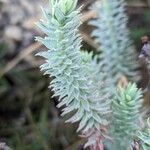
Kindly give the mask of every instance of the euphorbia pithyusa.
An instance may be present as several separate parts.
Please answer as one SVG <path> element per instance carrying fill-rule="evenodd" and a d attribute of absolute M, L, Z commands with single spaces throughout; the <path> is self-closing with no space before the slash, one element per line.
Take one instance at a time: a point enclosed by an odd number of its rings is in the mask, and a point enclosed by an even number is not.
<path fill-rule="evenodd" d="M 78 121 L 79 125 L 77 131 L 83 136 L 87 138 L 86 148 L 88 145 L 91 150 L 104 150 L 105 145 L 112 150 L 123 150 L 130 147 L 134 148 L 136 146 L 131 143 L 138 139 L 142 143 L 138 142 L 139 146 L 143 143 L 147 145 L 147 141 L 143 141 L 149 136 L 142 131 L 142 128 L 139 123 L 140 117 L 140 109 L 142 105 L 142 94 L 135 84 L 130 83 L 126 86 L 116 91 L 116 86 L 117 82 L 123 75 L 132 80 L 134 76 L 137 76 L 137 72 L 133 72 L 138 67 L 129 37 L 128 29 L 126 27 L 126 17 L 124 13 L 124 2 L 121 0 L 103 0 L 97 20 L 91 23 L 97 27 L 93 34 L 100 41 L 101 45 L 99 53 L 95 58 L 93 54 L 81 51 L 81 44 L 82 40 L 78 29 L 81 23 L 80 20 L 80 8 L 77 8 L 77 0 L 51 0 L 50 3 L 51 8 L 48 10 L 42 8 L 44 19 L 37 23 L 37 25 L 46 35 L 44 38 L 39 37 L 35 38 L 49 49 L 41 52 L 36 55 L 44 57 L 45 63 L 41 66 L 41 70 L 51 77 L 52 80 L 49 87 L 54 91 L 54 96 L 58 96 L 58 108 L 63 107 L 62 116 L 69 114 L 70 118 L 66 122 L 74 123 Z M 124 140 L 120 143 L 121 138 Z M 106 144 L 108 140 L 110 144 Z"/>
<path fill-rule="evenodd" d="M 44 38 L 38 37 L 36 39 L 44 44 L 48 49 L 48 51 L 42 51 L 36 55 L 44 57 L 46 62 L 41 66 L 41 70 L 54 78 L 50 84 L 50 88 L 55 92 L 54 96 L 59 96 L 58 102 L 59 100 L 58 108 L 64 106 L 62 116 L 71 113 L 72 116 L 66 122 L 74 123 L 79 121 L 79 126 L 77 130 L 87 137 L 89 137 L 88 143 L 84 146 L 92 145 L 92 148 L 99 144 L 102 148 L 101 141 L 101 131 L 102 127 L 108 124 L 105 118 L 110 112 L 109 107 L 109 102 L 108 97 L 106 93 L 101 91 L 103 84 L 97 81 L 98 77 L 98 71 L 94 68 L 98 68 L 96 60 L 92 60 L 92 55 L 87 53 L 81 52 L 81 38 L 78 29 L 81 23 L 80 20 L 80 8 L 76 9 L 77 4 L 77 0 L 51 0 L 51 8 L 48 12 L 46 9 L 43 9 L 44 19 L 37 23 L 37 25 L 46 35 Z M 87 136 L 87 133 L 91 133 L 91 134 Z M 99 141 L 96 139 L 99 138 Z"/>

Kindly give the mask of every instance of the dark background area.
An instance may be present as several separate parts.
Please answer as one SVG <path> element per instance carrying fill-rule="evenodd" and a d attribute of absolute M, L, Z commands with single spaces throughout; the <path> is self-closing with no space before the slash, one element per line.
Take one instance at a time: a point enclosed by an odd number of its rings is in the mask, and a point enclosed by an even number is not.
<path fill-rule="evenodd" d="M 47 76 L 43 76 L 38 67 L 42 62 L 42 60 L 35 57 L 35 53 L 39 50 L 44 49 L 40 44 L 34 42 L 34 36 L 41 35 L 43 34 L 36 28 L 34 23 L 40 19 L 41 15 L 41 11 L 40 6 L 45 6 L 48 0 L 0 0 L 0 142 L 4 142 L 15 150 L 74 150 L 81 149 L 84 140 L 78 137 L 76 133 L 76 124 L 72 125 L 64 123 L 65 118 L 60 118 L 60 110 L 56 109 L 57 102 L 57 98 L 51 98 L 53 93 L 48 89 L 49 83 L 51 79 Z M 127 13 L 129 16 L 129 27 L 131 32 L 131 36 L 134 42 L 136 48 L 137 54 L 139 53 L 142 45 L 140 40 L 143 35 L 150 35 L 150 2 L 146 0 L 137 1 L 139 0 L 128 0 Z M 83 39 L 83 45 L 82 49 L 95 52 L 97 46 L 91 38 L 90 33 L 93 28 L 87 25 L 87 21 L 93 17 L 93 13 L 88 9 L 90 5 L 95 0 L 80 0 L 79 5 L 85 4 L 82 11 L 83 16 L 82 18 L 83 24 L 80 29 Z M 141 67 L 140 69 L 142 77 L 141 81 L 139 83 L 139 87 L 144 88 L 147 86 L 148 76 L 145 64 L 141 62 Z M 145 104 L 148 108 L 150 104 L 150 93 L 145 94 Z"/>

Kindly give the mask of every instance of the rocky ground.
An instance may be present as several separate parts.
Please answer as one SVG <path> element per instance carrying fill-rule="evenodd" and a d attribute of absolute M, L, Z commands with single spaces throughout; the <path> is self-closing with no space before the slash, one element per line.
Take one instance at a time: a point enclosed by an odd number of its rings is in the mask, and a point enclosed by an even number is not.
<path fill-rule="evenodd" d="M 19 50 L 25 47 L 26 47 L 33 42 L 35 34 L 37 33 L 35 25 L 35 23 L 37 20 L 41 15 L 41 11 L 40 7 L 45 5 L 45 1 L 43 0 L 3 0 L 1 1 L 0 16 L 0 41 L 2 41 L 8 44 L 10 52 L 14 54 L 14 51 Z"/>
<path fill-rule="evenodd" d="M 56 107 L 57 103 L 57 99 L 50 99 L 52 93 L 47 88 L 50 80 L 46 77 L 43 77 L 38 68 L 41 60 L 34 57 L 34 52 L 41 48 L 41 46 L 34 42 L 34 36 L 43 34 L 35 27 L 35 22 L 38 21 L 41 16 L 41 6 L 47 6 L 47 0 L 0 0 L 0 150 L 2 146 L 8 147 L 3 142 L 7 143 L 11 147 L 16 150 L 55 150 L 62 149 L 66 150 L 81 149 L 83 141 L 76 136 L 74 127 L 77 125 L 72 126 L 64 124 L 64 120 L 59 116 L 60 112 Z M 150 20 L 149 15 L 149 1 L 145 0 L 140 1 L 138 0 L 133 1 L 128 7 L 128 13 L 130 17 L 129 21 L 130 21 L 129 25 L 131 29 L 131 35 L 135 42 L 138 51 L 140 51 L 141 44 L 140 39 L 141 35 L 149 33 Z M 81 32 L 83 36 L 83 47 L 89 50 L 97 48 L 90 36 L 91 27 L 87 27 L 87 21 L 93 14 L 89 13 L 87 5 L 96 0 L 80 0 L 78 5 L 84 4 L 85 7 L 83 11 L 84 19 L 82 17 L 84 24 L 81 28 Z M 143 66 L 143 73 L 144 79 L 147 79 L 146 70 Z M 140 83 L 140 87 L 146 86 L 146 80 L 144 80 Z M 149 94 L 147 94 L 148 99 L 149 101 Z M 1 75 L 2 71 L 4 75 Z"/>

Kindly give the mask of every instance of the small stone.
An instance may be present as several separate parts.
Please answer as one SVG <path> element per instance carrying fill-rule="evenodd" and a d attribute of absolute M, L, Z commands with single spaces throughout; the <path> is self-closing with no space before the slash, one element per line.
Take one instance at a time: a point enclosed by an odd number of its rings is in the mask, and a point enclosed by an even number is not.
<path fill-rule="evenodd" d="M 5 144 L 7 143 L 0 143 L 0 150 L 12 150 Z"/>
<path fill-rule="evenodd" d="M 10 39 L 17 41 L 21 41 L 23 36 L 22 34 L 22 30 L 17 26 L 7 26 L 5 29 L 5 36 Z"/>
<path fill-rule="evenodd" d="M 18 6 L 18 5 L 13 5 L 11 8 L 9 5 L 7 9 L 9 9 L 9 15 L 10 23 L 14 25 L 15 25 L 22 22 L 24 20 L 25 14 L 23 9 L 21 9 L 23 8 Z"/>

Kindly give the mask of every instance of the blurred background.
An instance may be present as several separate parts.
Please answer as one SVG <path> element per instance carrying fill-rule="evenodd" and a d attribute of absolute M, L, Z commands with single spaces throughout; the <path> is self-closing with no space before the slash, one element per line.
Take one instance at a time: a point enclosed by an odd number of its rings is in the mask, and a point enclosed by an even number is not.
<path fill-rule="evenodd" d="M 51 79 L 47 76 L 43 76 L 38 67 L 42 62 L 41 58 L 35 58 L 35 53 L 44 48 L 40 43 L 34 42 L 34 36 L 43 35 L 35 26 L 35 22 L 41 18 L 41 6 L 47 6 L 48 0 L 0 0 L 0 143 L 5 142 L 10 147 L 15 150 L 82 150 L 83 139 L 79 138 L 75 132 L 76 130 L 76 124 L 72 125 L 64 123 L 65 118 L 60 118 L 60 110 L 56 109 L 57 102 L 57 98 L 51 98 L 52 92 L 47 88 Z M 131 31 L 131 36 L 134 42 L 136 48 L 137 54 L 141 51 L 141 37 L 144 35 L 150 35 L 150 0 L 128 0 L 127 13 L 129 17 L 129 27 Z M 80 29 L 83 39 L 83 45 L 82 50 L 95 51 L 97 46 L 91 38 L 90 34 L 93 28 L 87 25 L 88 20 L 94 18 L 94 13 L 87 8 L 95 1 L 93 0 L 79 0 L 79 6 L 83 4 L 82 13 L 82 20 L 83 24 Z M 144 63 L 141 63 L 141 72 L 142 78 L 138 86 L 144 89 L 147 85 L 148 78 L 148 74 Z M 150 105 L 150 93 L 145 94 L 145 104 L 148 108 Z"/>

